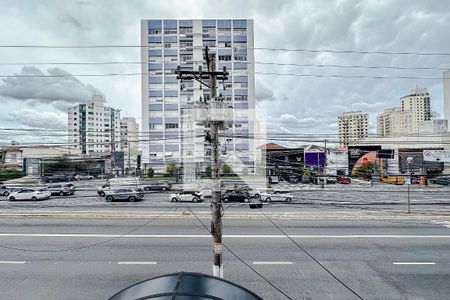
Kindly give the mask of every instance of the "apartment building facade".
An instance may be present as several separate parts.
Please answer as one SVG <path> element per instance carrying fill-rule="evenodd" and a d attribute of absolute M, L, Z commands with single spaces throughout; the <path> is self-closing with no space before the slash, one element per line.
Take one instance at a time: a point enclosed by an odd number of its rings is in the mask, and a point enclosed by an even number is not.
<path fill-rule="evenodd" d="M 76 147 L 81 150 L 81 154 L 95 157 L 100 156 L 114 152 L 121 151 L 121 147 L 120 110 L 105 106 L 105 98 L 101 95 L 94 95 L 89 104 L 79 104 L 68 108 L 68 126 L 69 144 Z"/>
<path fill-rule="evenodd" d="M 120 138 L 122 150 L 126 153 L 129 152 L 133 153 L 139 150 L 139 126 L 134 117 L 122 117 L 120 121 Z"/>
<path fill-rule="evenodd" d="M 192 20 L 153 19 L 149 20 L 141 20 L 142 61 L 148 63 L 142 65 L 142 117 L 143 139 L 150 141 L 142 144 L 142 163 L 160 170 L 169 162 L 174 162 L 180 166 L 190 164 L 201 170 L 210 162 L 210 146 L 205 141 L 206 127 L 194 122 L 192 116 L 192 106 L 195 102 L 210 99 L 209 89 L 195 80 L 178 81 L 174 73 L 178 66 L 183 70 L 207 70 L 204 58 L 204 50 L 207 45 L 211 54 L 216 56 L 216 70 L 221 70 L 225 67 L 230 74 L 228 80 L 219 83 L 217 90 L 218 96 L 234 108 L 234 123 L 227 131 L 228 137 L 221 140 L 222 153 L 250 164 L 255 154 L 253 141 L 247 137 L 254 132 L 255 85 L 254 70 L 254 48 L 253 21 L 241 19 L 201 19 Z"/>
<path fill-rule="evenodd" d="M 360 140 L 368 137 L 368 114 L 360 111 L 354 112 L 346 112 L 341 114 L 338 118 L 338 125 L 339 143 L 341 147 L 351 145 L 355 143 Z"/>
<path fill-rule="evenodd" d="M 409 94 L 400 98 L 400 107 L 385 109 L 384 112 L 377 116 L 377 135 L 380 137 L 390 137 L 420 134 L 424 124 L 425 124 L 431 120 L 431 115 L 430 98 L 428 90 L 425 88 L 416 88 L 411 90 Z"/>
<path fill-rule="evenodd" d="M 395 136 L 402 136 L 410 133 L 412 130 L 411 128 L 413 115 L 411 111 L 404 111 L 400 106 L 395 108 L 391 108 L 385 109 L 383 113 L 377 115 L 377 132 L 378 136 L 382 137 Z"/>
<path fill-rule="evenodd" d="M 401 107 L 403 111 L 411 111 L 411 124 L 410 126 L 411 130 L 411 134 L 418 134 L 419 132 L 420 125 L 422 122 L 431 120 L 431 110 L 430 97 L 427 88 L 416 88 L 411 90 L 409 94 L 404 96 L 400 98 L 401 102 Z"/>

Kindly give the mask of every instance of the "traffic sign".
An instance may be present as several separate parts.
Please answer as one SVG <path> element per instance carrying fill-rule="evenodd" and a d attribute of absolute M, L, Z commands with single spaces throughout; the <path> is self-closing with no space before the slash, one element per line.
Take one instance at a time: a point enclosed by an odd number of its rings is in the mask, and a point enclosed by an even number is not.
<path fill-rule="evenodd" d="M 423 155 L 424 161 L 443 162 L 450 162 L 450 150 L 423 150 Z"/>

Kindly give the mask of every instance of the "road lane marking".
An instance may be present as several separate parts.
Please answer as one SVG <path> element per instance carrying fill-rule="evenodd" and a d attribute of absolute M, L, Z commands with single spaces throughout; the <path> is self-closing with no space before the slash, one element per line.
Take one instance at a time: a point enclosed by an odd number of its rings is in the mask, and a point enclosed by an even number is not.
<path fill-rule="evenodd" d="M 435 262 L 393 262 L 394 265 L 435 265 Z"/>
<path fill-rule="evenodd" d="M 292 262 L 286 262 L 288 261 L 284 262 L 280 261 L 279 262 L 271 261 L 256 261 L 252 263 L 255 265 L 291 265 L 294 263 Z"/>
<path fill-rule="evenodd" d="M 24 264 L 27 262 L 25 261 L 0 261 L 0 264 Z"/>
<path fill-rule="evenodd" d="M 127 235 L 115 234 L 95 234 L 73 233 L 0 233 L 0 237 L 35 237 L 58 238 L 211 238 L 211 235 L 207 234 L 131 234 Z M 366 238 L 381 239 L 385 238 L 387 239 L 406 238 L 404 239 L 413 238 L 449 239 L 450 235 L 379 235 L 375 234 L 339 235 L 298 235 L 294 234 L 288 236 L 292 238 L 319 239 L 361 239 Z M 225 234 L 223 238 L 245 238 L 243 239 L 252 238 L 286 238 L 286 236 L 281 234 Z"/>
<path fill-rule="evenodd" d="M 450 221 L 443 221 L 439 220 L 437 221 L 433 220 L 432 223 L 433 223 L 444 226 L 444 227 L 449 228 L 450 228 Z"/>
<path fill-rule="evenodd" d="M 155 265 L 158 263 L 156 262 L 147 262 L 143 261 L 139 262 L 135 261 L 136 262 L 128 261 L 121 261 L 116 263 L 119 265 Z"/>

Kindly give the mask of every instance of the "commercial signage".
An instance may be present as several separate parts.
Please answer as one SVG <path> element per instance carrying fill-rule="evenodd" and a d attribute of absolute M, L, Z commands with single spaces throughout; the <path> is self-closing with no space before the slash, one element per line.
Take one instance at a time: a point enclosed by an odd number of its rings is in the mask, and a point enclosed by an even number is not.
<path fill-rule="evenodd" d="M 423 150 L 423 155 L 424 161 L 443 162 L 450 162 L 450 150 Z"/>

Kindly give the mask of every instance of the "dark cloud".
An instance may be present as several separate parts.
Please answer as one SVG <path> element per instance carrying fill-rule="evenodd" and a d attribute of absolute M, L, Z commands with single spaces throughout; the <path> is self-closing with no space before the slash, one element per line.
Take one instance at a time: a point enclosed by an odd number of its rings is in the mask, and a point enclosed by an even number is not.
<path fill-rule="evenodd" d="M 242 0 L 216 1 L 211 0 L 133 1 L 133 6 L 125 1 L 49 1 L 35 0 L 25 5 L 15 2 L 3 8 L 0 16 L 6 26 L 0 28 L 0 38 L 3 44 L 30 44 L 30 37 L 42 44 L 107 44 L 136 45 L 140 43 L 139 19 L 147 18 L 254 18 L 255 47 L 268 48 L 378 50 L 420 52 L 450 52 L 450 47 L 444 38 L 450 34 L 450 2 L 438 0 L 425 1 L 415 0 L 360 1 L 352 0 L 278 1 Z M 400 97 L 406 94 L 417 85 L 429 88 L 432 101 L 432 110 L 442 112 L 442 80 L 410 79 L 356 79 L 303 77 L 256 74 L 256 97 L 259 106 L 267 110 L 275 127 L 283 125 L 284 130 L 311 130 L 335 133 L 336 117 L 342 112 L 352 110 L 362 110 L 369 113 L 371 125 L 375 122 L 376 115 L 385 108 L 398 106 Z M 433 67 L 449 65 L 447 56 L 370 55 L 293 52 L 255 50 L 255 61 L 282 63 L 356 65 L 417 67 Z M 48 49 L 43 52 L 32 52 L 28 50 L 4 49 L 3 56 L 18 61 L 39 61 L 52 59 L 64 61 L 140 60 L 139 49 L 112 48 L 97 50 L 70 50 L 65 51 Z M 88 80 L 104 91 L 111 106 L 122 108 L 130 115 L 140 117 L 140 77 L 101 77 Z M 442 71 L 375 69 L 299 67 L 282 65 L 257 65 L 256 72 L 263 72 L 327 75 L 344 75 L 442 77 Z M 67 85 L 79 87 L 73 92 L 66 93 L 59 83 L 55 89 L 39 81 L 36 85 L 51 90 L 52 97 L 46 97 L 34 89 L 27 88 L 28 79 L 10 84 L 7 92 L 14 95 L 15 100 L 40 99 L 38 103 L 49 103 L 61 110 L 66 104 L 87 101 L 85 95 L 90 94 L 86 84 L 69 78 Z M 120 72 L 140 72 L 140 66 L 103 66 L 94 70 L 81 70 L 95 73 Z M 73 75 L 81 71 L 76 67 L 67 67 Z M 133 105 L 123 106 L 124 99 Z M 294 116 L 281 119 L 282 114 Z"/>
<path fill-rule="evenodd" d="M 19 73 L 14 74 L 14 77 L 4 78 L 0 87 L 0 96 L 14 100 L 25 101 L 29 104 L 33 105 L 40 104 L 51 104 L 57 109 L 65 111 L 68 105 L 74 105 L 80 103 L 85 103 L 89 102 L 93 95 L 101 92 L 90 84 L 86 84 L 82 82 L 65 70 L 58 68 L 49 68 L 46 73 L 35 67 L 23 67 Z M 49 75 L 54 77 L 44 77 Z M 26 77 L 28 76 L 36 76 L 34 77 Z"/>

